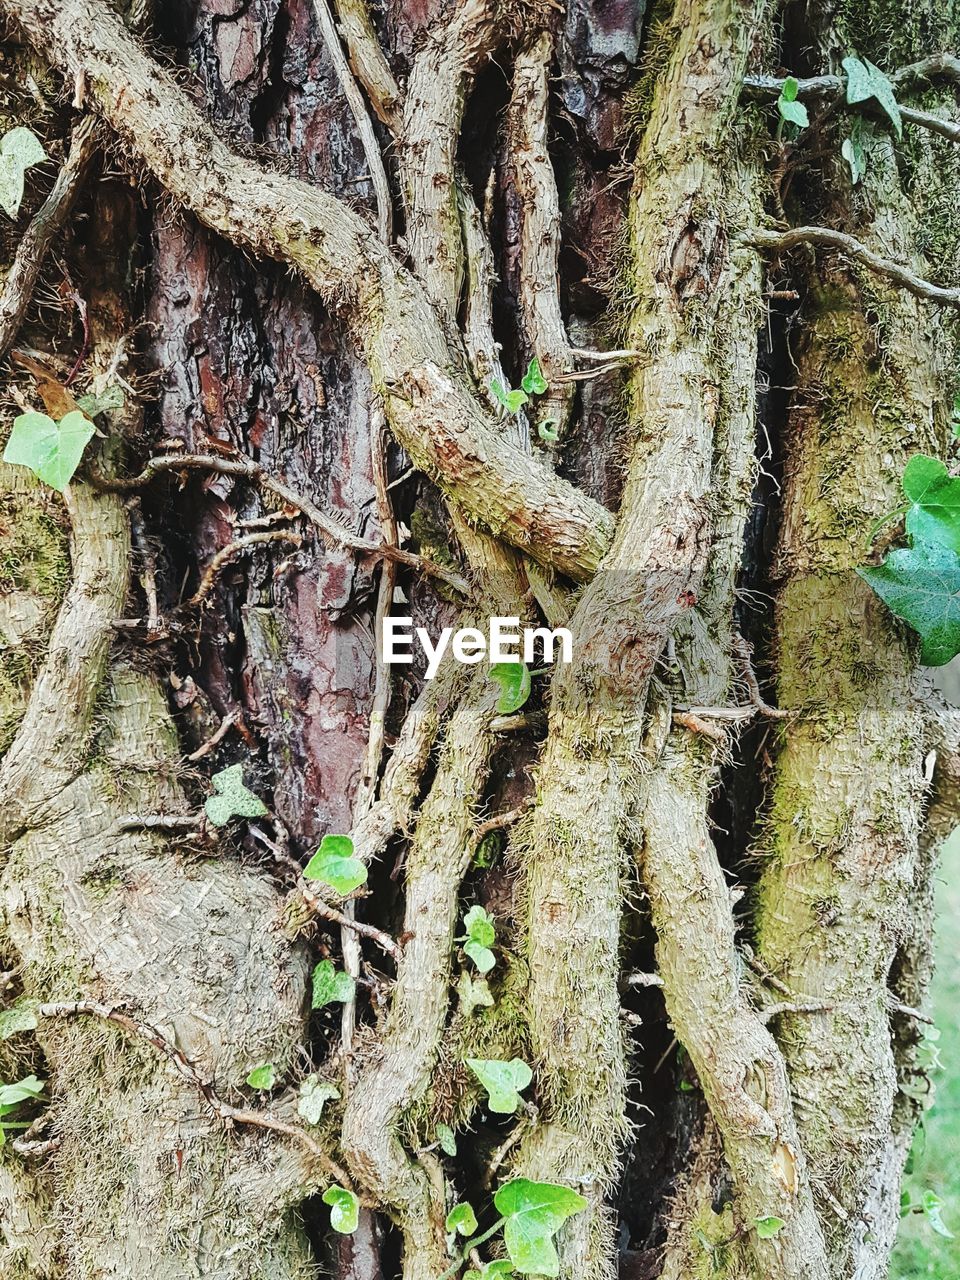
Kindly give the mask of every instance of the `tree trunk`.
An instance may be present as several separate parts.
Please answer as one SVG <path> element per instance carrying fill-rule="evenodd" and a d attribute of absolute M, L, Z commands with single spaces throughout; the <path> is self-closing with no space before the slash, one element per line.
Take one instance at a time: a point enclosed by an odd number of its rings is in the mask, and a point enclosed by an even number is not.
<path fill-rule="evenodd" d="M 959 176 L 955 49 L 960 19 L 936 0 L 773 6 L 761 0 L 512 6 L 481 0 L 371 7 L 358 0 L 133 0 L 5 0 L 3 133 L 27 125 L 46 149 L 1 247 L 8 274 L 0 309 L 11 442 L 0 470 L 0 1081 L 42 1078 L 45 1091 L 1 1115 L 0 1212 L 4 1280 L 297 1279 L 329 1270 L 341 1280 L 489 1280 L 508 1271 L 574 1280 L 870 1280 L 885 1275 L 900 1215 L 900 1182 L 921 1106 L 936 848 L 958 816 L 960 729 L 932 692 L 916 638 L 855 572 L 914 536 L 899 518 L 903 469 L 918 452 L 956 462 L 949 436 L 960 256 L 951 203 Z M 537 651 L 518 694 L 508 669 L 458 660 L 389 665 L 382 646 L 390 615 L 437 634 L 502 618 L 571 632 L 570 662 Z M 25 467 L 16 436 L 79 409 L 98 429 L 60 490 Z M 333 848 L 354 858 L 352 889 L 319 866 Z M 484 1084 L 491 1062 L 515 1073 L 503 1099 Z M 449 1211 L 466 1200 L 476 1217 L 459 1235 Z"/>

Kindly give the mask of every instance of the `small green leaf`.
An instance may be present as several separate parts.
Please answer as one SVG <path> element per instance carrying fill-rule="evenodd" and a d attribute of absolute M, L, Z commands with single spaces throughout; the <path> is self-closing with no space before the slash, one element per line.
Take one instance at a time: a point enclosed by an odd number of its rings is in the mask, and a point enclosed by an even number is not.
<path fill-rule="evenodd" d="M 0 141 L 0 206 L 12 219 L 17 216 L 22 201 L 26 170 L 44 161 L 47 157 L 43 147 L 34 133 L 26 127 L 16 127 L 5 134 Z"/>
<path fill-rule="evenodd" d="M 566 1220 L 587 1207 L 586 1199 L 570 1188 L 557 1184 L 533 1182 L 519 1177 L 500 1187 L 495 1196 L 495 1207 L 505 1219 L 504 1239 L 513 1268 L 521 1274 L 554 1277 L 559 1275 L 559 1260 L 552 1238 Z"/>
<path fill-rule="evenodd" d="M 314 968 L 312 980 L 312 1009 L 318 1009 L 332 1003 L 346 1003 L 353 998 L 356 986 L 354 978 L 343 971 L 337 970 L 331 960 L 325 959 Z"/>
<path fill-rule="evenodd" d="M 463 921 L 466 931 L 464 950 L 482 975 L 488 973 L 495 965 L 495 954 L 490 950 L 496 939 L 494 917 L 488 914 L 482 906 L 474 905 L 466 914 Z"/>
<path fill-rule="evenodd" d="M 86 446 L 95 432 L 95 426 L 81 412 L 74 410 L 66 415 L 58 424 L 44 413 L 30 412 L 17 416 L 2 459 L 11 464 L 25 466 L 34 472 L 41 481 L 62 493 L 78 468 Z"/>
<path fill-rule="evenodd" d="M 102 413 L 122 408 L 126 402 L 124 392 L 119 384 L 110 384 L 101 395 L 96 395 L 91 393 L 79 396 L 76 401 L 78 407 L 91 419 Z"/>
<path fill-rule="evenodd" d="M 251 1070 L 246 1079 L 247 1086 L 262 1091 L 269 1091 L 273 1089 L 276 1081 L 276 1073 L 274 1063 L 266 1062 L 258 1065 Z"/>
<path fill-rule="evenodd" d="M 483 1264 L 481 1270 L 471 1269 L 464 1273 L 464 1280 L 500 1280 L 514 1275 L 513 1263 L 508 1260 L 499 1259 Z"/>
<path fill-rule="evenodd" d="M 33 1074 L 17 1082 L 8 1084 L 0 1083 L 0 1115 L 5 1114 L 25 1101 L 36 1098 L 42 1094 L 45 1082 L 41 1081 Z"/>
<path fill-rule="evenodd" d="M 805 128 L 809 126 L 809 118 L 806 106 L 801 102 L 787 99 L 782 96 L 778 100 L 777 104 L 780 115 L 783 120 L 800 128 Z"/>
<path fill-rule="evenodd" d="M 473 859 L 473 866 L 480 869 L 487 869 L 493 865 L 502 848 L 503 840 L 501 832 L 495 830 L 487 833 L 480 842 Z"/>
<path fill-rule="evenodd" d="M 315 879 L 327 884 L 343 896 L 350 894 L 367 881 L 368 873 L 366 866 L 353 856 L 354 845 L 351 837 L 344 835 L 328 835 L 323 837 L 319 849 L 313 856 L 304 871 L 306 879 Z"/>
<path fill-rule="evenodd" d="M 211 779 L 215 794 L 207 798 L 204 808 L 209 821 L 216 827 L 223 827 L 234 817 L 264 817 L 269 811 L 261 800 L 243 784 L 243 766 L 236 763 L 213 775 Z"/>
<path fill-rule="evenodd" d="M 465 968 L 461 974 L 457 987 L 461 1014 L 469 1019 L 478 1007 L 493 1008 L 495 1003 L 488 984 L 483 977 L 474 979 Z"/>
<path fill-rule="evenodd" d="M 907 622 L 922 638 L 921 663 L 930 666 L 940 666 L 950 661 L 960 650 L 960 558 L 946 547 L 918 542 L 913 548 L 890 551 L 882 565 L 861 567 L 856 570 L 895 615 Z"/>
<path fill-rule="evenodd" d="M 538 359 L 534 358 L 530 361 L 526 373 L 521 381 L 522 390 L 529 395 L 540 395 L 546 393 L 549 384 L 544 376 Z"/>
<path fill-rule="evenodd" d="M 911 503 L 906 515 L 906 531 L 913 538 L 929 543 L 939 543 L 960 555 L 960 480 L 949 475 L 944 464 L 936 458 L 921 454 L 911 457 L 905 469 L 902 482 L 904 493 Z"/>
<path fill-rule="evenodd" d="M 352 1234 L 358 1226 L 359 1210 L 359 1201 L 354 1193 L 339 1186 L 335 1185 L 328 1188 L 322 1195 L 322 1201 L 331 1207 L 331 1227 L 340 1234 Z"/>
<path fill-rule="evenodd" d="M 761 1239 L 768 1239 L 772 1238 L 778 1234 L 785 1224 L 784 1220 L 775 1216 L 765 1216 L 763 1217 L 757 1217 L 754 1222 L 758 1237 Z"/>
<path fill-rule="evenodd" d="M 442 1151 L 447 1155 L 452 1158 L 457 1155 L 457 1147 L 455 1134 L 452 1128 L 448 1125 L 441 1122 L 436 1125 L 436 1137 Z"/>
<path fill-rule="evenodd" d="M 470 1236 L 477 1231 L 478 1223 L 473 1207 L 467 1202 L 462 1202 L 455 1205 L 447 1216 L 445 1226 L 447 1233 L 457 1233 L 464 1236 Z"/>
<path fill-rule="evenodd" d="M 511 414 L 516 414 L 527 403 L 529 398 L 524 390 L 516 390 L 505 388 L 498 379 L 491 379 L 489 386 L 491 392 L 497 401 Z"/>
<path fill-rule="evenodd" d="M 331 1083 L 314 1074 L 306 1077 L 301 1084 L 298 1095 L 297 1112 L 308 1124 L 315 1125 L 320 1123 L 325 1105 L 329 1101 L 338 1100 L 341 1096 L 339 1089 Z"/>
<path fill-rule="evenodd" d="M 953 1239 L 955 1234 L 947 1228 L 942 1219 L 941 1214 L 943 1203 L 939 1196 L 931 1190 L 924 1190 L 921 1199 L 921 1208 L 928 1223 L 934 1232 L 946 1238 Z"/>
<path fill-rule="evenodd" d="M 530 695 L 532 686 L 530 672 L 524 663 L 517 661 L 491 664 L 488 677 L 500 684 L 501 692 L 496 707 L 498 714 L 511 714 L 523 707 Z"/>
<path fill-rule="evenodd" d="M 862 60 L 851 56 L 843 59 L 842 66 L 847 75 L 847 86 L 846 99 L 848 104 L 853 105 L 871 99 L 876 100 L 893 123 L 898 138 L 902 138 L 902 119 L 891 82 L 887 76 L 869 60 Z"/>
<path fill-rule="evenodd" d="M 789 75 L 784 81 L 781 91 L 781 98 L 787 102 L 793 102 L 797 100 L 799 89 L 799 82 L 797 78 Z"/>
<path fill-rule="evenodd" d="M 0 1041 L 8 1039 L 15 1035 L 33 1030 L 38 1026 L 37 1010 L 40 1002 L 34 999 L 22 998 L 8 1009 L 0 1011 Z"/>
<path fill-rule="evenodd" d="M 496 1060 L 466 1059 L 466 1064 L 487 1091 L 490 1111 L 500 1114 L 513 1114 L 521 1104 L 520 1092 L 531 1083 L 533 1076 L 531 1068 L 521 1059 L 515 1058 L 509 1061 Z"/>
<path fill-rule="evenodd" d="M 863 117 L 857 115 L 852 122 L 849 137 L 843 141 L 841 148 L 841 155 L 846 161 L 850 170 L 852 185 L 856 186 L 865 177 L 867 160 L 864 142 L 864 136 L 867 131 Z"/>
<path fill-rule="evenodd" d="M 538 424 L 538 436 L 544 441 L 550 443 L 556 442 L 559 438 L 559 420 L 553 417 L 548 417 Z"/>

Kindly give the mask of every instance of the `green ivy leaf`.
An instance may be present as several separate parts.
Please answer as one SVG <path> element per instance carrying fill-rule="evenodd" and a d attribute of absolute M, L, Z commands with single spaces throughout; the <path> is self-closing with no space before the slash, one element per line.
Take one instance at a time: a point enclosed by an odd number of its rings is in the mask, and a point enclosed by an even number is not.
<path fill-rule="evenodd" d="M 856 186 L 862 180 L 866 173 L 866 151 L 864 145 L 865 124 L 862 117 L 856 116 L 852 123 L 849 137 L 843 141 L 841 148 L 841 155 L 846 161 L 850 170 L 852 185 Z"/>
<path fill-rule="evenodd" d="M 512 414 L 516 414 L 527 403 L 529 398 L 524 390 L 515 390 L 507 388 L 497 379 L 491 379 L 489 386 L 491 392 L 500 405 Z"/>
<path fill-rule="evenodd" d="M 323 837 L 319 849 L 313 856 L 304 871 L 306 879 L 315 879 L 327 884 L 343 896 L 348 895 L 367 882 L 368 872 L 366 866 L 353 856 L 354 846 L 351 837 L 344 835 L 328 835 Z"/>
<path fill-rule="evenodd" d="M 325 959 L 314 968 L 312 980 L 312 1009 L 318 1009 L 332 1003 L 346 1003 L 353 998 L 356 986 L 354 978 L 343 971 L 337 970 L 331 960 Z"/>
<path fill-rule="evenodd" d="M 522 1274 L 557 1277 L 559 1273 L 559 1260 L 552 1238 L 566 1220 L 587 1207 L 586 1199 L 568 1187 L 549 1183 L 539 1183 L 518 1177 L 500 1187 L 495 1196 L 495 1207 L 505 1219 L 504 1239 L 513 1268 Z"/>
<path fill-rule="evenodd" d="M 122 408 L 126 402 L 124 392 L 119 384 L 110 384 L 101 395 L 90 393 L 79 396 L 76 401 L 78 407 L 91 419 L 102 413 Z"/>
<path fill-rule="evenodd" d="M 38 1025 L 37 1011 L 40 1002 L 34 999 L 22 998 L 8 1009 L 0 1011 L 0 1041 L 8 1039 L 15 1035 L 34 1030 Z"/>
<path fill-rule="evenodd" d="M 320 1123 L 326 1103 L 341 1098 L 340 1090 L 334 1085 L 314 1074 L 305 1078 L 301 1084 L 298 1095 L 297 1112 L 308 1124 L 315 1125 Z"/>
<path fill-rule="evenodd" d="M 482 1265 L 481 1270 L 471 1269 L 464 1273 L 464 1280 L 500 1280 L 514 1275 L 513 1263 L 508 1260 L 495 1260 Z"/>
<path fill-rule="evenodd" d="M 251 1070 L 246 1078 L 246 1082 L 249 1087 L 262 1091 L 269 1091 L 273 1089 L 276 1081 L 276 1071 L 273 1063 L 266 1062 L 258 1065 Z"/>
<path fill-rule="evenodd" d="M 515 1058 L 509 1061 L 496 1060 L 466 1059 L 466 1064 L 487 1091 L 490 1111 L 500 1114 L 513 1114 L 521 1104 L 520 1092 L 531 1083 L 533 1076 L 531 1068 L 521 1059 Z"/>
<path fill-rule="evenodd" d="M 12 219 L 17 216 L 23 198 L 25 171 L 48 158 L 37 136 L 28 128 L 16 127 L 5 134 L 0 141 L 0 206 Z"/>
<path fill-rule="evenodd" d="M 949 1230 L 944 1223 L 941 1216 L 941 1210 L 943 1206 L 943 1202 L 937 1194 L 931 1190 L 925 1190 L 921 1198 L 921 1208 L 926 1219 L 933 1231 L 946 1238 L 953 1239 L 955 1234 Z"/>
<path fill-rule="evenodd" d="M 28 412 L 17 417 L 3 455 L 3 460 L 8 463 L 28 467 L 42 482 L 62 493 L 78 467 L 87 444 L 95 432 L 94 424 L 79 411 L 75 410 L 66 415 L 59 424 L 45 414 L 37 412 Z"/>
<path fill-rule="evenodd" d="M 337 1185 L 328 1188 L 322 1195 L 323 1202 L 331 1207 L 331 1227 L 340 1234 L 351 1234 L 357 1229 L 359 1213 L 359 1201 L 354 1193 Z"/>
<path fill-rule="evenodd" d="M 893 613 L 908 623 L 922 638 L 921 663 L 930 666 L 940 666 L 950 661 L 960 650 L 960 558 L 945 547 L 918 542 L 913 548 L 895 550 L 889 553 L 882 565 L 860 567 L 856 571 L 871 587 Z"/>
<path fill-rule="evenodd" d="M 534 358 L 529 363 L 526 373 L 521 381 L 521 389 L 529 395 L 540 395 L 545 393 L 548 389 L 549 384 L 544 376 L 538 359 Z"/>
<path fill-rule="evenodd" d="M 777 104 L 779 114 L 783 120 L 804 129 L 809 126 L 809 119 L 806 106 L 798 101 L 799 81 L 794 77 L 788 77 L 784 82 Z"/>
<path fill-rule="evenodd" d="M 541 439 L 548 443 L 555 443 L 559 438 L 559 420 L 553 417 L 548 417 L 538 424 L 538 434 Z"/>
<path fill-rule="evenodd" d="M 518 661 L 492 664 L 489 669 L 489 678 L 500 684 L 501 692 L 496 707 L 498 714 L 511 714 L 523 707 L 530 695 L 532 687 L 530 673 L 525 664 Z"/>
<path fill-rule="evenodd" d="M 436 1137 L 442 1151 L 447 1155 L 452 1158 L 457 1155 L 457 1147 L 455 1134 L 452 1128 L 448 1125 L 441 1122 L 436 1125 Z"/>
<path fill-rule="evenodd" d="M 465 943 L 464 950 L 481 974 L 487 974 L 495 965 L 495 954 L 490 950 L 496 939 L 494 917 L 488 914 L 482 906 L 476 904 L 465 914 L 463 922 L 467 932 L 464 938 L 459 940 Z"/>
<path fill-rule="evenodd" d="M 784 1220 L 775 1216 L 764 1216 L 762 1217 L 757 1217 L 754 1222 L 758 1237 L 761 1239 L 768 1239 L 772 1238 L 778 1234 L 785 1224 Z"/>
<path fill-rule="evenodd" d="M 467 970 L 463 970 L 457 985 L 457 989 L 460 1005 L 460 1012 L 467 1018 L 471 1017 L 477 1007 L 493 1008 L 495 1003 L 488 984 L 483 977 L 474 979 Z"/>
<path fill-rule="evenodd" d="M 213 775 L 211 779 L 215 794 L 206 799 L 204 808 L 209 821 L 216 827 L 222 828 L 234 817 L 252 818 L 265 816 L 269 811 L 261 800 L 243 785 L 243 766 L 236 763 Z"/>
<path fill-rule="evenodd" d="M 469 1202 L 462 1202 L 455 1205 L 447 1216 L 445 1226 L 447 1233 L 458 1233 L 464 1236 L 469 1236 L 477 1232 L 478 1222 L 473 1208 Z"/>
<path fill-rule="evenodd" d="M 913 539 L 942 545 L 960 555 L 960 480 L 949 475 L 944 464 L 938 459 L 921 454 L 912 457 L 905 468 L 902 482 L 904 493 L 912 504 L 906 514 L 906 531 Z"/>
<path fill-rule="evenodd" d="M 871 62 L 851 56 L 842 60 L 842 66 L 847 75 L 847 86 L 846 99 L 848 104 L 852 105 L 875 98 L 893 124 L 898 138 L 902 138 L 902 119 L 891 82 L 887 76 Z"/>

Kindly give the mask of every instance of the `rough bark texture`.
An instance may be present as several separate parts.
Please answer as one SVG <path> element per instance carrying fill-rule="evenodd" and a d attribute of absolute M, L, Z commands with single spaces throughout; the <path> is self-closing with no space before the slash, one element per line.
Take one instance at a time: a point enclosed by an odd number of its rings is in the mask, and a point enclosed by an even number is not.
<path fill-rule="evenodd" d="M 64 496 L 0 463 L 0 1080 L 40 1074 L 47 1092 L 0 1151 L 2 1280 L 307 1280 L 442 1280 L 506 1256 L 491 1196 L 515 1177 L 576 1189 L 586 1203 L 556 1234 L 561 1280 L 879 1280 L 886 1272 L 923 1079 L 916 1014 L 927 996 L 936 847 L 957 817 L 960 731 L 916 667 L 916 644 L 857 576 L 874 521 L 897 508 L 904 462 L 919 450 L 945 457 L 957 338 L 942 309 L 958 297 L 956 58 L 957 15 L 934 0 L 771 5 L 762 0 L 543 3 L 173 0 L 154 8 L 95 0 L 4 0 L 2 131 L 29 123 L 53 159 L 28 173 L 23 211 L 1 239 L 5 420 L 40 405 L 60 419 L 83 393 L 121 392 Z M 390 612 L 429 628 L 479 626 L 496 613 L 572 629 L 574 662 L 536 672 L 526 705 L 507 712 L 485 665 L 388 668 L 376 643 Z M 854 186 L 839 149 L 849 127 L 840 62 L 853 50 L 891 72 L 909 124 L 900 142 L 874 104 L 865 108 L 866 175 Z M 349 832 L 369 878 L 349 899 L 300 873 L 323 836 Z M 214 774 L 234 763 L 269 811 L 218 830 L 200 817 Z M 515 1115 L 495 1112 L 466 1060 L 523 1058 L 534 1074 Z M 463 914 L 477 903 L 496 921 L 495 965 L 483 980 L 463 944 Z M 327 959 L 357 982 L 352 998 L 312 1009 L 309 969 Z M 775 101 L 786 72 L 800 76 L 810 127 L 778 128 Z M 360 1197 L 358 1230 L 338 1237 L 320 1194 L 336 1183 Z M 466 1198 L 485 1238 L 465 1249 L 444 1220 Z M 300 1112 L 306 1076 L 336 1089 L 317 1124 Z M 514 414 L 502 402 L 527 374 L 530 397 Z M 276 1085 L 255 1091 L 247 1073 L 270 1062 Z"/>

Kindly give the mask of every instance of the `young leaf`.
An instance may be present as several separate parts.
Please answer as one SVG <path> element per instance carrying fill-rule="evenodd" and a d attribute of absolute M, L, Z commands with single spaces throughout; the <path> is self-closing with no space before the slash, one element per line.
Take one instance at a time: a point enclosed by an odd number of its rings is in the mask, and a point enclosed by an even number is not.
<path fill-rule="evenodd" d="M 457 1155 L 457 1149 L 456 1138 L 453 1129 L 448 1125 L 441 1122 L 436 1125 L 436 1134 L 437 1140 L 442 1151 L 447 1155 L 452 1158 Z"/>
<path fill-rule="evenodd" d="M 514 1272 L 513 1264 L 508 1260 L 499 1259 L 483 1264 L 481 1270 L 471 1269 L 465 1272 L 463 1280 L 502 1280 L 507 1277 L 513 1276 Z"/>
<path fill-rule="evenodd" d="M 946 547 L 918 542 L 913 548 L 895 550 L 889 553 L 882 565 L 861 567 L 856 570 L 895 615 L 907 622 L 922 638 L 921 663 L 930 666 L 940 666 L 950 661 L 960 650 L 960 558 Z"/>
<path fill-rule="evenodd" d="M 323 837 L 320 847 L 304 869 L 304 876 L 309 879 L 315 879 L 327 884 L 343 896 L 347 896 L 366 882 L 368 875 L 367 866 L 352 856 L 354 847 L 351 837 L 344 835 L 328 835 Z"/>
<path fill-rule="evenodd" d="M 461 974 L 457 987 L 461 1013 L 467 1018 L 471 1017 L 477 1007 L 493 1008 L 495 1003 L 488 984 L 484 978 L 474 979 L 466 969 Z"/>
<path fill-rule="evenodd" d="M 531 693 L 531 679 L 529 670 L 524 663 L 517 661 L 491 664 L 488 677 L 498 682 L 501 690 L 496 709 L 499 714 L 511 714 L 523 707 Z"/>
<path fill-rule="evenodd" d="M 538 435 L 544 442 L 553 443 L 559 439 L 559 423 L 556 418 L 548 417 L 538 424 Z"/>
<path fill-rule="evenodd" d="M 276 1071 L 273 1063 L 267 1062 L 258 1065 L 251 1070 L 246 1079 L 247 1086 L 262 1091 L 268 1091 L 273 1089 L 276 1081 Z"/>
<path fill-rule="evenodd" d="M 355 991 L 355 980 L 346 972 L 337 970 L 331 960 L 326 959 L 317 964 L 313 972 L 312 983 L 312 1009 L 319 1009 L 331 1003 L 344 1003 L 352 999 Z"/>
<path fill-rule="evenodd" d="M 471 1236 L 477 1231 L 478 1223 L 474 1210 L 468 1202 L 462 1202 L 455 1205 L 446 1218 L 445 1226 L 447 1233 L 458 1233 L 464 1236 Z"/>
<path fill-rule="evenodd" d="M 3 455 L 3 461 L 30 468 L 41 481 L 62 493 L 78 467 L 84 451 L 95 431 L 93 423 L 77 410 L 68 413 L 58 424 L 44 413 L 30 412 L 17 416 Z"/>
<path fill-rule="evenodd" d="M 912 457 L 906 466 L 902 481 L 904 493 L 912 504 L 906 514 L 906 531 L 913 539 L 942 545 L 960 555 L 960 479 L 950 477 L 943 463 L 935 458 L 920 454 Z"/>
<path fill-rule="evenodd" d="M 125 396 L 122 388 L 117 384 L 110 384 L 101 395 L 96 395 L 91 393 L 79 396 L 76 401 L 78 407 L 91 419 L 102 413 L 121 408 L 125 405 Z"/>
<path fill-rule="evenodd" d="M 0 1041 L 5 1040 L 17 1034 L 33 1030 L 38 1026 L 37 1010 L 40 1002 L 34 999 L 22 998 L 9 1008 L 0 1012 Z"/>
<path fill-rule="evenodd" d="M 463 922 L 467 932 L 465 939 L 464 951 L 482 975 L 487 973 L 495 966 L 495 957 L 491 949 L 496 939 L 494 919 L 482 906 L 474 905 L 466 914 Z"/>
<path fill-rule="evenodd" d="M 39 1080 L 35 1075 L 30 1075 L 17 1082 L 9 1084 L 0 1083 L 0 1115 L 5 1115 L 23 1102 L 40 1096 L 43 1092 L 44 1082 Z"/>
<path fill-rule="evenodd" d="M 842 60 L 842 66 L 847 74 L 847 88 L 846 99 L 848 104 L 854 105 L 872 98 L 876 100 L 892 122 L 898 138 L 902 138 L 902 119 L 891 82 L 885 74 L 871 62 L 851 56 Z"/>
<path fill-rule="evenodd" d="M 782 1228 L 785 1224 L 784 1220 L 775 1216 L 766 1216 L 756 1218 L 754 1223 L 759 1239 L 769 1239 L 774 1237 Z"/>
<path fill-rule="evenodd" d="M 497 1114 L 513 1114 L 521 1104 L 520 1092 L 531 1083 L 533 1076 L 531 1068 L 522 1060 L 515 1058 L 509 1061 L 472 1059 L 466 1059 L 467 1065 L 488 1093 L 489 1109 Z"/>
<path fill-rule="evenodd" d="M 524 389 L 516 390 L 505 388 L 498 379 L 491 379 L 489 386 L 491 392 L 500 405 L 512 414 L 516 414 L 528 401 L 528 397 Z"/>
<path fill-rule="evenodd" d="M 780 115 L 783 120 L 800 128 L 805 128 L 809 126 L 809 118 L 806 106 L 802 102 L 785 100 L 782 96 L 777 103 Z"/>
<path fill-rule="evenodd" d="M 921 1208 L 926 1219 L 931 1228 L 938 1234 L 946 1238 L 953 1239 L 955 1234 L 947 1228 L 942 1219 L 941 1214 L 943 1203 L 939 1196 L 931 1190 L 925 1190 L 921 1199 Z"/>
<path fill-rule="evenodd" d="M 559 1273 L 559 1260 L 552 1240 L 556 1232 L 568 1218 L 586 1208 L 587 1200 L 569 1187 L 548 1183 L 539 1183 L 518 1177 L 500 1187 L 494 1198 L 497 1210 L 505 1218 L 504 1239 L 513 1268 L 522 1274 L 557 1277 Z"/>
<path fill-rule="evenodd" d="M 866 153 L 863 141 L 865 129 L 863 117 L 857 116 L 852 123 L 849 137 L 842 142 L 841 155 L 846 161 L 850 170 L 852 185 L 856 186 L 863 178 L 866 172 Z"/>
<path fill-rule="evenodd" d="M 267 808 L 259 798 L 243 785 L 243 765 L 235 764 L 213 775 L 211 779 L 215 794 L 206 799 L 204 808 L 209 821 L 217 828 L 223 827 L 234 817 L 261 817 L 268 813 Z"/>
<path fill-rule="evenodd" d="M 546 392 L 549 384 L 543 375 L 538 359 L 534 358 L 530 362 L 526 373 L 521 381 L 521 389 L 529 395 L 540 395 Z"/>
<path fill-rule="evenodd" d="M 29 128 L 16 127 L 5 134 L 0 141 L 0 206 L 11 218 L 15 218 L 19 212 L 24 190 L 24 180 L 26 170 L 44 161 L 47 156 L 38 138 Z"/>
<path fill-rule="evenodd" d="M 322 1201 L 331 1207 L 331 1227 L 340 1234 L 351 1234 L 357 1229 L 359 1212 L 359 1201 L 354 1193 L 339 1186 L 335 1185 L 328 1188 L 322 1195 Z"/>
<path fill-rule="evenodd" d="M 298 1113 L 308 1124 L 315 1125 L 320 1123 L 325 1105 L 329 1101 L 338 1100 L 341 1096 L 339 1089 L 330 1082 L 322 1080 L 316 1075 L 309 1075 L 303 1081 L 299 1090 L 297 1106 Z"/>

